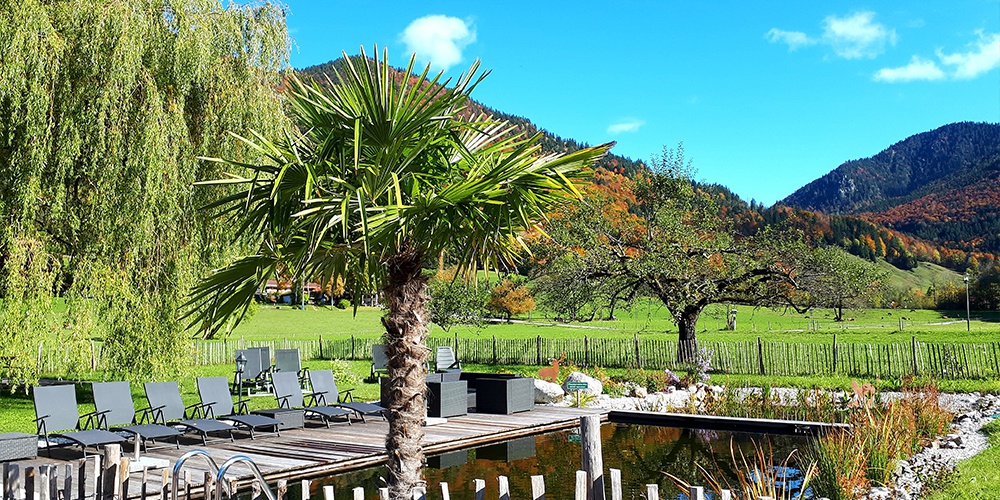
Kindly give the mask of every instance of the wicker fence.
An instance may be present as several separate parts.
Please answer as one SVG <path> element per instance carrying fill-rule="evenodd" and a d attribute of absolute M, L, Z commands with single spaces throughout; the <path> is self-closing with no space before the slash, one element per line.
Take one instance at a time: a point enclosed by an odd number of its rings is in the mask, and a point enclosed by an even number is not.
<path fill-rule="evenodd" d="M 724 373 L 803 376 L 840 374 L 848 376 L 894 378 L 916 374 L 948 379 L 984 379 L 1000 377 L 1000 343 L 942 343 L 907 341 L 885 344 L 838 343 L 835 336 L 831 343 L 801 343 L 768 341 L 724 342 L 703 341 L 696 344 L 682 344 L 670 339 L 641 337 L 591 338 L 585 337 L 552 339 L 542 337 L 514 339 L 492 337 L 460 338 L 434 337 L 427 342 L 431 350 L 441 345 L 452 346 L 461 362 L 491 365 L 545 365 L 552 359 L 561 357 L 580 366 L 684 370 L 684 365 L 678 361 L 678 349 L 694 352 L 696 347 L 710 351 L 713 371 Z M 192 342 L 197 365 L 231 364 L 235 358 L 235 350 L 248 347 L 267 346 L 273 349 L 299 349 L 303 359 L 371 360 L 371 346 L 380 341 L 376 338 L 351 337 L 297 341 L 257 341 L 229 340 Z M 42 373 L 58 372 L 68 355 L 60 345 L 39 344 L 38 364 Z M 101 344 L 94 342 L 90 354 L 92 368 L 102 368 Z"/>

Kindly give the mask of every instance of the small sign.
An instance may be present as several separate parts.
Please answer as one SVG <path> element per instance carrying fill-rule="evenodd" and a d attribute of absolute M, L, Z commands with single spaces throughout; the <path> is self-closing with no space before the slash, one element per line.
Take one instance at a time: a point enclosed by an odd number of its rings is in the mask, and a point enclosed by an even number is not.
<path fill-rule="evenodd" d="M 585 390 L 589 388 L 589 384 L 586 382 L 567 382 L 566 386 L 568 390 Z"/>
<path fill-rule="evenodd" d="M 568 442 L 575 443 L 581 443 L 581 435 L 579 434 L 571 434 L 569 435 L 568 436 Z"/>

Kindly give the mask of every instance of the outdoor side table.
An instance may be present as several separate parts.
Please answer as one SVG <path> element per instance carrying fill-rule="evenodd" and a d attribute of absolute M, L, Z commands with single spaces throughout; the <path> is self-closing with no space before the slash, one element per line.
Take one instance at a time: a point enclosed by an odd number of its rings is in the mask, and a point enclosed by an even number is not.
<path fill-rule="evenodd" d="M 7 461 L 37 457 L 38 436 L 19 432 L 10 432 L 8 433 L 0 433 L 0 461 Z"/>
<path fill-rule="evenodd" d="M 291 429 L 304 427 L 304 411 L 297 409 L 270 409 L 266 410 L 260 410 L 252 411 L 251 413 L 265 416 L 273 418 L 279 421 L 279 430 Z"/>
<path fill-rule="evenodd" d="M 466 415 L 468 410 L 467 402 L 468 400 L 468 385 L 467 381 L 454 381 L 450 382 L 426 382 L 428 391 L 427 412 L 428 417 L 448 417 Z"/>

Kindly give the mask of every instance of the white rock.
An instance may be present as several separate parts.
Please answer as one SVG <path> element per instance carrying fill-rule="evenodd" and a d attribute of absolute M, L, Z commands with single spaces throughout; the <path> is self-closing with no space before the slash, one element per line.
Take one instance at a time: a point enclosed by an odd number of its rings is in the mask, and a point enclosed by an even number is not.
<path fill-rule="evenodd" d="M 641 386 L 635 386 L 632 390 L 630 395 L 634 397 L 641 398 L 646 398 L 648 395 L 648 391 L 645 387 Z"/>
<path fill-rule="evenodd" d="M 567 393 L 571 392 L 567 388 L 567 384 L 570 382 L 586 382 L 588 385 L 588 389 L 582 391 L 594 395 L 599 395 L 603 393 L 603 386 L 600 381 L 581 372 L 572 372 L 567 377 L 562 386 L 563 390 Z"/>
<path fill-rule="evenodd" d="M 565 392 L 560 385 L 536 378 L 535 381 L 535 403 L 556 403 L 562 400 L 565 396 Z"/>

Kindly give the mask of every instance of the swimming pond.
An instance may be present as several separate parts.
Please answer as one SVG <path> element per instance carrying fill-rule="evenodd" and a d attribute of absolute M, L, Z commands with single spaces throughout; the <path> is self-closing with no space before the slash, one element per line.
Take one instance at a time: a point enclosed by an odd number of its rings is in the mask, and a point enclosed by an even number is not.
<path fill-rule="evenodd" d="M 736 477 L 730 446 L 750 456 L 755 442 L 773 454 L 775 463 L 780 463 L 794 449 L 804 450 L 810 445 L 808 437 L 766 435 L 613 423 L 601 426 L 604 467 L 621 469 L 624 498 L 644 498 L 646 484 L 659 484 L 661 498 L 686 498 L 663 473 L 668 472 L 694 484 L 707 484 L 695 464 L 699 464 L 720 480 L 724 478 L 735 485 Z M 453 498 L 474 498 L 473 479 L 486 480 L 486 498 L 498 498 L 497 476 L 508 476 L 512 498 L 530 498 L 530 475 L 541 475 L 545 477 L 546 499 L 572 499 L 576 471 L 581 468 L 581 450 L 579 428 L 527 437 L 492 445 L 429 456 L 424 473 L 430 498 L 440 498 L 439 482 L 447 482 Z M 373 468 L 317 479 L 313 482 L 311 497 L 322 498 L 322 486 L 334 485 L 335 498 L 351 498 L 351 489 L 360 486 L 365 488 L 367 498 L 377 498 L 377 489 L 383 485 L 384 467 Z M 788 474 L 793 490 L 797 487 L 798 469 L 789 469 Z"/>

